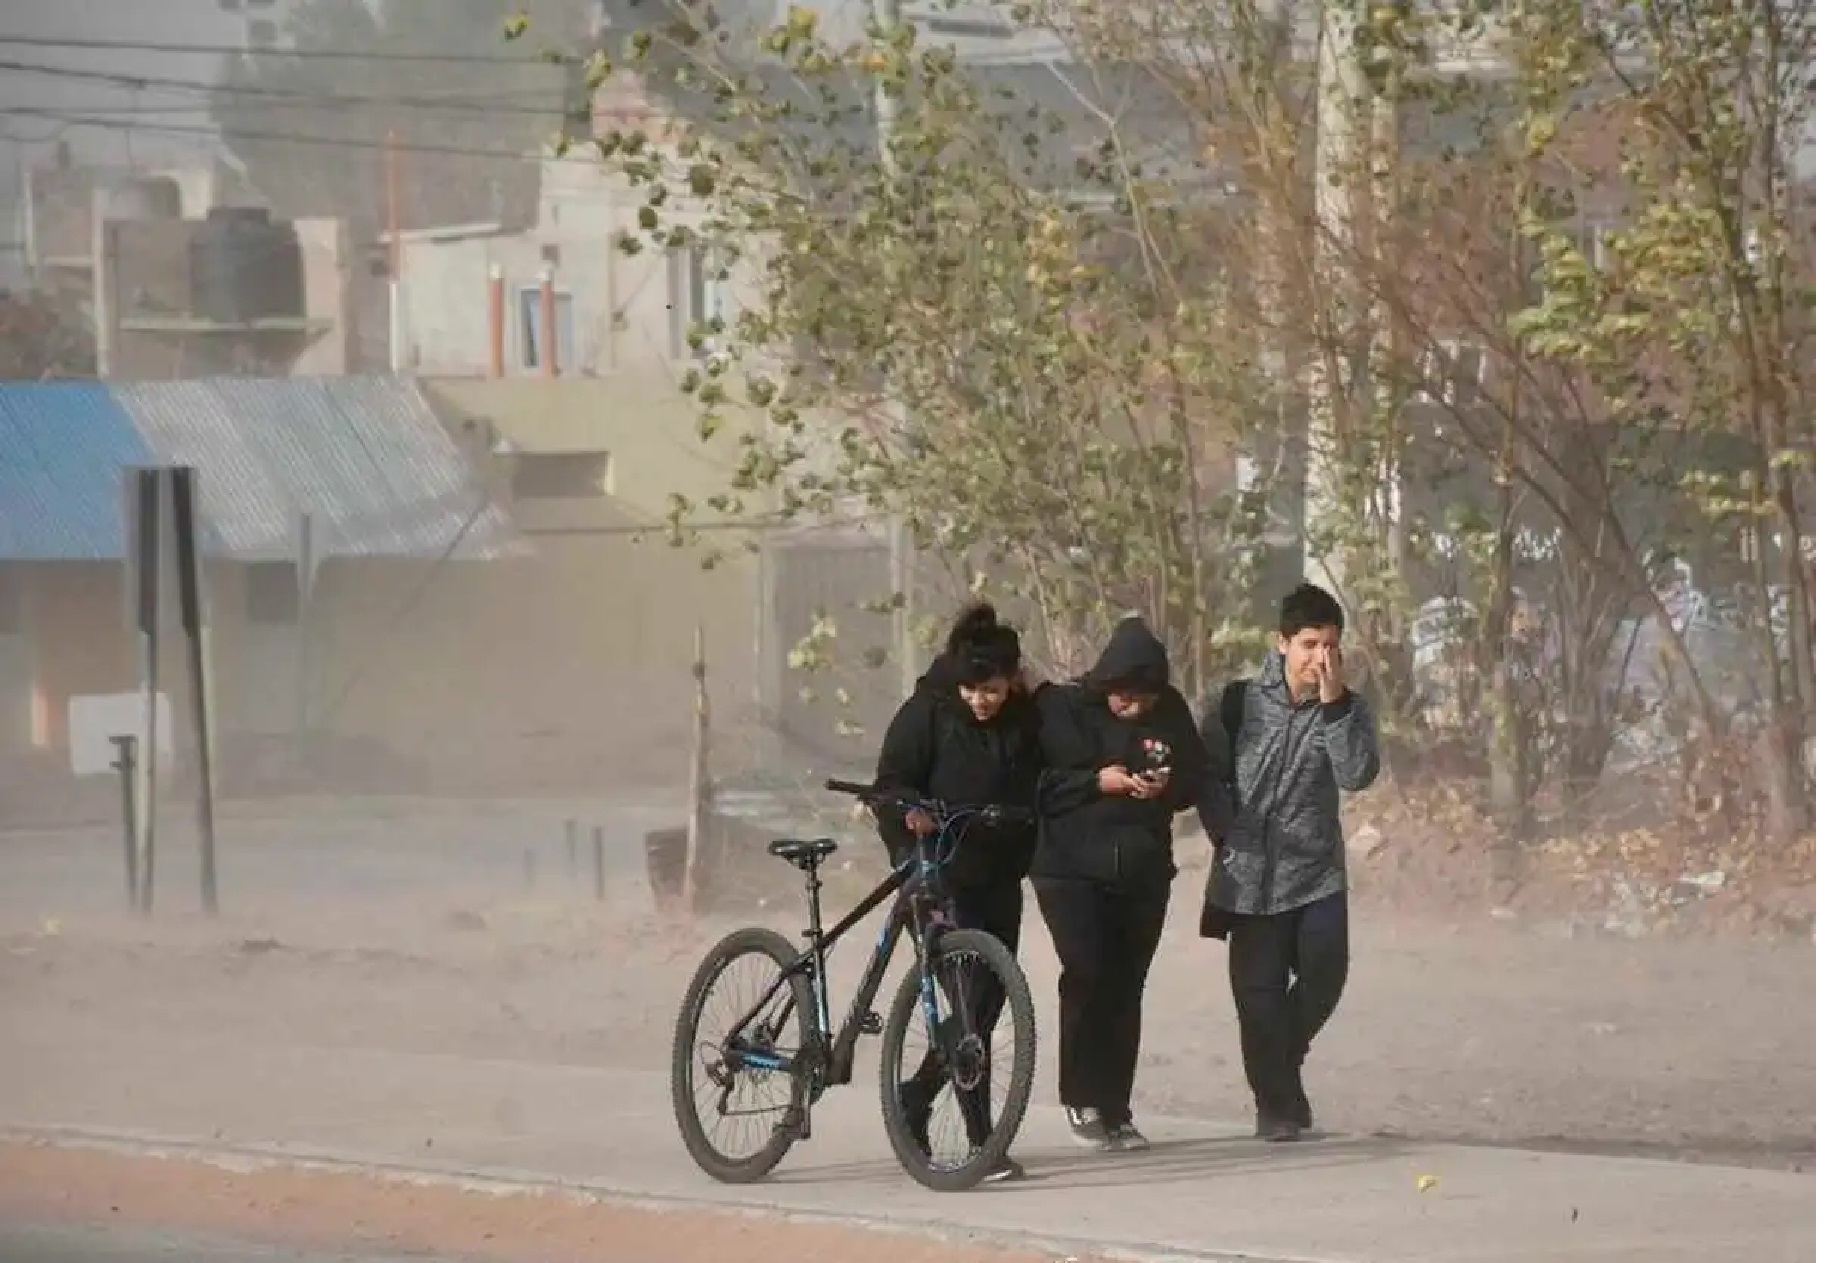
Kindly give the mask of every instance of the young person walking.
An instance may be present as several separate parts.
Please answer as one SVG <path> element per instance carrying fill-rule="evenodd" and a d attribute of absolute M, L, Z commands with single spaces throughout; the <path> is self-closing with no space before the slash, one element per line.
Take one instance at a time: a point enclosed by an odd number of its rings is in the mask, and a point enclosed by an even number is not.
<path fill-rule="evenodd" d="M 1081 1144 L 1109 1151 L 1144 1149 L 1148 1142 L 1134 1124 L 1131 1102 L 1140 1047 L 1144 985 L 1165 922 L 1173 865 L 1171 828 L 1174 814 L 1196 803 L 1206 755 L 1191 710 L 1170 681 L 1166 648 L 1138 617 L 1120 623 L 1097 663 L 1080 681 L 1040 687 L 1036 692 L 1044 763 L 1039 785 L 1040 837 L 1032 874 L 1035 893 L 1060 959 L 1060 1096 L 1073 1137 Z"/>
<path fill-rule="evenodd" d="M 1349 964 L 1347 882 L 1339 791 L 1361 791 L 1373 783 L 1381 769 L 1375 723 L 1367 703 L 1347 685 L 1343 652 L 1344 612 L 1334 597 L 1315 585 L 1301 584 L 1282 601 L 1277 644 L 1255 677 L 1230 683 L 1199 724 L 1213 765 L 1199 802 L 1200 818 L 1217 852 L 1208 883 L 1201 933 L 1229 941 L 1229 978 L 1238 1017 L 1245 1073 L 1256 1104 L 1258 1137 L 1276 1141 L 1293 1140 L 1315 1125 L 1302 1074 L 1308 1051 L 1341 1000 Z"/>
<path fill-rule="evenodd" d="M 1040 768 L 1037 711 L 1022 682 L 1019 634 L 999 620 L 993 607 L 981 603 L 962 611 L 945 646 L 890 723 L 880 751 L 875 784 L 880 789 L 961 804 L 1032 807 Z M 1023 909 L 1022 883 L 1034 852 L 1035 824 L 1025 821 L 971 827 L 945 871 L 945 886 L 959 927 L 985 930 L 1017 953 Z M 932 1111 L 949 1078 L 937 1053 L 932 1050 L 900 1088 L 900 1105 L 914 1134 L 929 1152 Z M 938 825 L 926 813 L 882 810 L 877 815 L 881 835 L 896 865 L 912 853 L 916 835 L 932 833 Z M 970 1145 L 981 1145 L 993 1126 L 986 1088 L 958 1101 Z M 1005 999 L 997 987 L 968 999 L 978 1030 L 992 1031 Z M 1023 1169 L 1010 1158 L 988 1177 L 991 1182 L 1020 1177 Z"/>

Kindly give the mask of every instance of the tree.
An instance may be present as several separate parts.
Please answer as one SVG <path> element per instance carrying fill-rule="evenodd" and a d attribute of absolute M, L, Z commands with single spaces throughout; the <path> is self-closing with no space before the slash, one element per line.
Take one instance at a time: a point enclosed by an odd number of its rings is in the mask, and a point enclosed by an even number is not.
<path fill-rule="evenodd" d="M 1581 6 L 1535 0 L 1532 34 L 1542 54 L 1529 63 L 1527 131 L 1535 157 L 1577 176 L 1584 174 L 1569 138 L 1595 116 L 1625 135 L 1627 205 L 1605 240 L 1601 266 L 1580 255 L 1553 221 L 1535 213 L 1527 225 L 1544 258 L 1542 299 L 1515 321 L 1539 353 L 1586 373 L 1615 425 L 1730 442 L 1745 454 L 1729 478 L 1714 470 L 1684 468 L 1671 492 L 1687 500 L 1714 556 L 1741 558 L 1724 590 L 1736 622 L 1758 645 L 1758 669 L 1737 717 L 1725 712 L 1718 686 L 1685 657 L 1679 679 L 1726 802 L 1745 806 L 1739 786 L 1758 783 L 1772 834 L 1791 839 L 1810 823 L 1810 769 L 1804 746 L 1815 716 L 1815 589 L 1810 550 L 1816 431 L 1810 198 L 1795 187 L 1794 164 L 1814 117 L 1815 12 L 1780 2 Z M 1741 758 L 1743 721 L 1754 731 L 1759 757 Z"/>
<path fill-rule="evenodd" d="M 1731 729 L 1691 647 L 1674 561 L 1733 552 L 1743 522 L 1775 522 L 1788 545 L 1801 539 L 1810 489 L 1811 305 L 1793 243 L 1810 207 L 1783 182 L 1793 141 L 1811 107 L 1812 12 L 1795 7 L 1532 4 L 1433 10 L 1410 6 L 1160 2 L 1129 7 L 1032 9 L 1088 58 L 1118 56 L 1168 81 L 1261 204 L 1283 360 L 1312 366 L 1299 393 L 1325 442 L 1304 454 L 1324 501 L 1305 518 L 1312 553 L 1342 560 L 1345 593 L 1371 631 L 1371 664 L 1395 702 L 1403 697 L 1404 622 L 1446 571 L 1468 590 L 1492 730 L 1492 801 L 1516 827 L 1553 760 L 1568 791 L 1593 781 L 1619 731 L 1637 628 L 1647 623 L 1714 751 Z M 1785 747 L 1772 766 L 1789 768 L 1811 706 L 1810 570 L 1803 547 L 1758 547 L 1748 531 L 1747 554 L 1780 559 L 1786 583 L 1740 582 L 1743 627 L 1761 646 L 1758 694 Z M 1399 514 L 1388 513 L 1390 488 L 1414 489 L 1424 447 L 1454 476 L 1443 522 L 1417 520 L 1409 493 Z M 1468 339 L 1479 369 L 1460 383 L 1439 382 L 1437 367 Z M 1523 604 L 1554 617 L 1532 645 L 1519 622 Z M 1591 203 L 1607 198 L 1608 231 L 1589 232 Z M 1518 681 L 1531 673 L 1546 695 L 1522 700 Z M 1759 443 L 1760 456 L 1740 460 L 1742 438 Z M 1453 546 L 1449 558 L 1428 548 L 1428 534 Z M 1719 497 L 1742 477 L 1751 494 Z M 1605 180 L 1621 153 L 1625 180 Z"/>
<path fill-rule="evenodd" d="M 712 509 L 775 521 L 905 518 L 922 551 L 950 567 L 958 587 L 996 595 L 1024 613 L 1040 656 L 1061 667 L 1081 665 L 1125 609 L 1143 609 L 1167 635 L 1196 688 L 1248 615 L 1215 595 L 1250 590 L 1259 558 L 1259 495 L 1225 486 L 1214 456 L 1259 424 L 1264 388 L 1253 353 L 1246 294 L 1212 261 L 1238 227 L 1215 187 L 1188 190 L 1142 172 L 1093 109 L 1077 116 L 1096 131 L 1083 145 L 1060 113 L 1010 100 L 902 27 L 842 49 L 820 38 L 810 13 L 798 9 L 766 39 L 767 59 L 750 65 L 687 28 L 633 41 L 636 61 L 665 59 L 708 106 L 704 126 L 666 140 L 641 134 L 604 136 L 601 149 L 647 197 L 643 228 L 623 249 L 703 250 L 748 290 L 740 316 L 692 331 L 705 356 L 683 385 L 702 402 L 707 433 L 756 408 L 765 420 L 742 439 L 745 457 L 731 490 Z M 870 89 L 880 82 L 896 107 L 889 127 L 870 126 Z M 882 590 L 883 603 L 904 603 L 907 593 Z"/>
<path fill-rule="evenodd" d="M 0 292 L 0 379 L 90 378 L 96 374 L 96 353 L 93 335 L 81 318 L 42 294 Z"/>
<path fill-rule="evenodd" d="M 404 228 L 466 222 L 521 222 L 530 216 L 537 194 L 536 170 L 523 160 L 561 130 L 565 117 L 568 71 L 530 45 L 502 46 L 503 19 L 510 9 L 497 0 L 304 0 L 284 20 L 290 49 L 229 55 L 211 109 L 225 143 L 245 165 L 254 186 L 282 215 L 346 216 L 369 232 L 387 223 L 387 138 L 397 142 L 398 219 Z M 554 37 L 574 32 L 581 0 L 538 0 L 532 10 Z M 459 63 L 419 59 L 428 53 L 454 54 L 487 60 Z M 341 59 L 324 53 L 361 53 L 360 59 Z"/>

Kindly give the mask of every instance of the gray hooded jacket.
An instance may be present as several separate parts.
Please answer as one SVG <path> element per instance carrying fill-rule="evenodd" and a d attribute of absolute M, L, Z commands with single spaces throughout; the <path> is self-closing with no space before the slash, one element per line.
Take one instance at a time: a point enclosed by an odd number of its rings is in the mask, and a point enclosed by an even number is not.
<path fill-rule="evenodd" d="M 1285 681 L 1283 656 L 1270 652 L 1258 676 L 1246 684 L 1233 748 L 1216 699 L 1207 707 L 1199 728 L 1212 758 L 1198 806 L 1201 822 L 1217 850 L 1206 891 L 1206 907 L 1219 913 L 1250 915 L 1273 914 L 1301 907 L 1347 888 L 1339 791 L 1359 791 L 1371 785 L 1381 769 L 1375 726 L 1368 704 L 1353 692 L 1331 705 L 1311 700 L 1295 703 Z"/>

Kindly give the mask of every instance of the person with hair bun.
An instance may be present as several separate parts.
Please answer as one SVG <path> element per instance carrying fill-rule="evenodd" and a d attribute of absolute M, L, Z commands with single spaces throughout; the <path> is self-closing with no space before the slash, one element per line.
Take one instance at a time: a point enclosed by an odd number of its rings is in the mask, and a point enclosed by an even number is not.
<path fill-rule="evenodd" d="M 1037 711 L 1023 681 L 1019 633 L 1000 621 L 992 605 L 976 603 L 963 610 L 952 627 L 947 642 L 889 724 L 880 752 L 874 785 L 881 790 L 963 804 L 1032 807 L 1040 771 Z M 944 872 L 958 926 L 987 931 L 1017 953 L 1023 908 L 1022 882 L 1035 852 L 1035 826 L 1029 822 L 972 826 Z M 901 1087 L 900 1102 L 913 1135 L 928 1143 L 932 1109 L 947 1079 L 934 1052 Z M 896 865 L 913 852 L 916 837 L 933 832 L 937 823 L 923 812 L 878 811 L 880 834 Z M 992 1124 L 985 1099 L 960 1101 L 971 1144 L 981 1144 Z M 982 1029 L 991 1029 L 1000 1009 L 1000 996 L 982 996 L 978 1018 Z M 1023 1174 L 1010 1158 L 989 1179 L 1003 1180 Z"/>

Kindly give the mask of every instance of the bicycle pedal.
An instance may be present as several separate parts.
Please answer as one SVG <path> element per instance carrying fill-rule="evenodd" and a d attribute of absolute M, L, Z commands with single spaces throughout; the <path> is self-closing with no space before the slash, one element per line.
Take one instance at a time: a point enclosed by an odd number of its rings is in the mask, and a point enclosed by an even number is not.
<path fill-rule="evenodd" d="M 878 1036 L 884 1033 L 884 1023 L 882 1017 L 877 1013 L 871 1011 L 863 1014 L 859 1022 L 859 1030 L 862 1035 Z"/>

